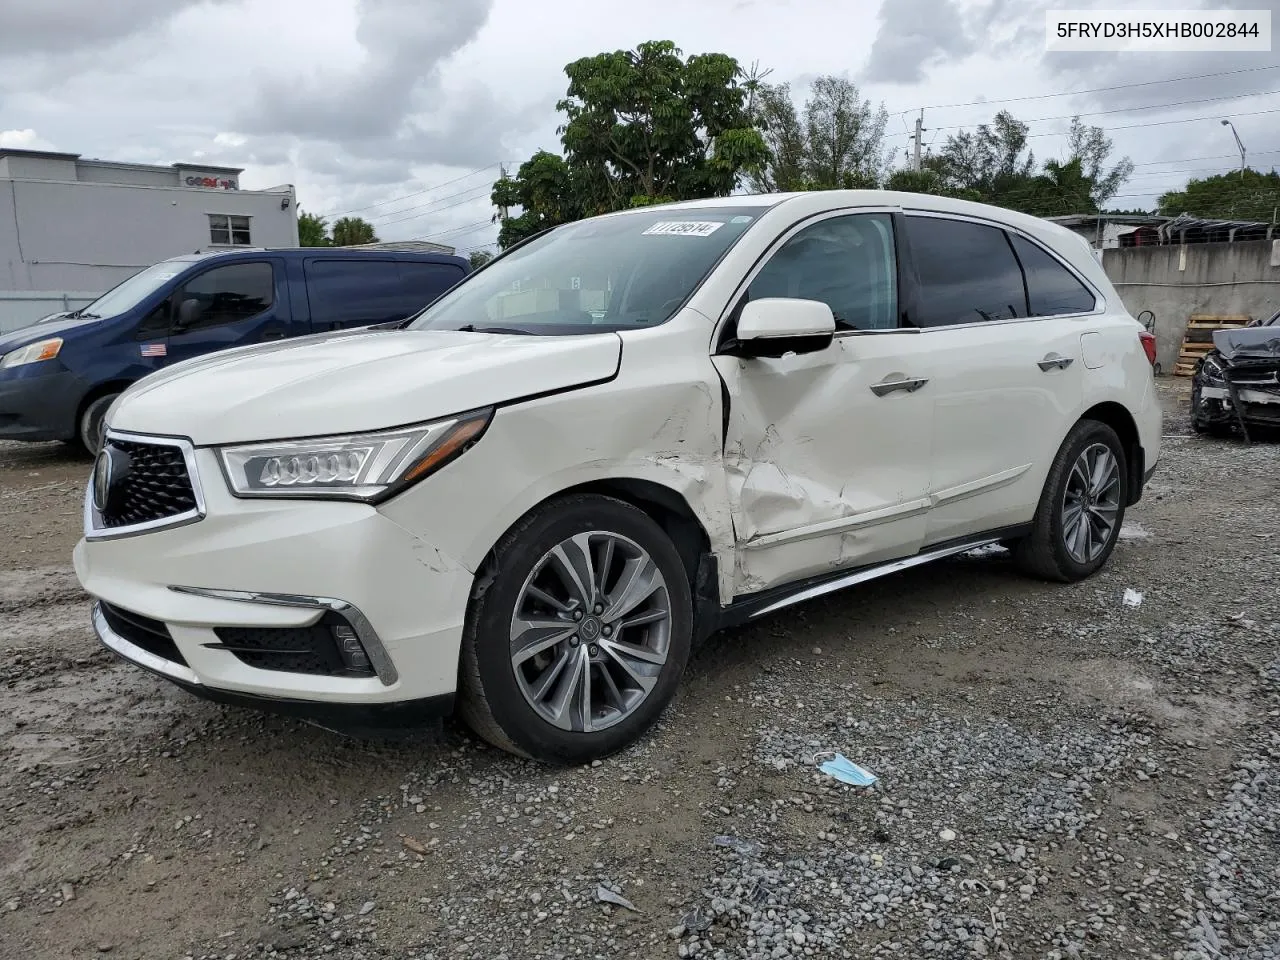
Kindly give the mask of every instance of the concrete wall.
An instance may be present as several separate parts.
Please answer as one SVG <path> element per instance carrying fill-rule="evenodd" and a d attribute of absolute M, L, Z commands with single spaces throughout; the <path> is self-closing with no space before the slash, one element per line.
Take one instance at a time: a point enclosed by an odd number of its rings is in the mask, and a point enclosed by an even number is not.
<path fill-rule="evenodd" d="M 297 245 L 296 203 L 290 193 L 266 193 L 173 186 L 168 188 L 77 182 L 25 180 L 0 181 L 0 291 L 105 291 L 150 264 L 178 255 L 212 249 L 208 213 L 251 216 L 251 245 L 288 248 Z M 290 200 L 286 209 L 280 209 L 284 199 Z"/>
<path fill-rule="evenodd" d="M 1280 241 L 1250 241 L 1244 242 L 1132 247 L 1103 250 L 1103 266 L 1129 312 L 1136 317 L 1145 309 L 1155 313 L 1158 360 L 1164 373 L 1172 373 L 1190 314 L 1243 314 L 1265 318 L 1280 310 Z"/>

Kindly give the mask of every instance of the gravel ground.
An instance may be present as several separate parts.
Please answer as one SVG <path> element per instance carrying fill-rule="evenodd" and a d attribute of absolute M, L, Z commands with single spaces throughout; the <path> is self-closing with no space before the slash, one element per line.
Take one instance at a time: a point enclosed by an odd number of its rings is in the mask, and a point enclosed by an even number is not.
<path fill-rule="evenodd" d="M 650 738 L 604 763 L 567 772 L 524 762 L 484 747 L 456 725 L 394 743 L 346 740 L 305 725 L 200 702 L 101 653 L 87 628 L 87 605 L 68 567 L 88 465 L 53 446 L 0 445 L 0 957 L 339 958 L 358 960 L 473 958 L 1072 957 L 1280 958 L 1280 499 L 1280 448 L 1187 437 L 1185 381 L 1166 381 L 1167 453 L 1146 499 L 1131 513 L 1112 564 L 1092 580 L 1065 588 L 1020 579 L 998 549 L 917 570 L 716 637 L 696 655 L 675 707 Z M 848 787 L 816 769 L 837 751 L 879 775 L 873 788 Z M 1126 588 L 1142 594 L 1139 606 L 1124 604 Z"/>

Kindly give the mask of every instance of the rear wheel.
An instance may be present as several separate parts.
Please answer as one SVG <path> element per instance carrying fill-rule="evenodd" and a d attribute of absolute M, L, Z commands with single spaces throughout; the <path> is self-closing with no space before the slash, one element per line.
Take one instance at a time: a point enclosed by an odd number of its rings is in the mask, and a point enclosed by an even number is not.
<path fill-rule="evenodd" d="M 540 760 L 580 764 L 613 753 L 637 739 L 655 722 L 673 696 L 689 655 L 693 614 L 688 575 L 673 542 L 649 516 L 626 502 L 598 495 L 574 495 L 539 507 L 505 536 L 494 552 L 493 579 L 471 602 L 461 651 L 460 714 L 479 735 L 501 748 Z"/>
<path fill-rule="evenodd" d="M 1094 420 L 1080 420 L 1068 435 L 1052 463 L 1033 522 L 1032 532 L 1016 545 L 1015 560 L 1024 571 L 1040 578 L 1065 582 L 1079 581 L 1093 574 L 1108 560 L 1118 537 L 1128 499 L 1128 467 L 1125 449 L 1110 426 Z"/>
<path fill-rule="evenodd" d="M 86 406 L 80 417 L 77 427 L 76 443 L 85 451 L 91 455 L 96 455 L 101 448 L 105 431 L 105 414 L 119 394 L 111 393 L 96 398 Z"/>

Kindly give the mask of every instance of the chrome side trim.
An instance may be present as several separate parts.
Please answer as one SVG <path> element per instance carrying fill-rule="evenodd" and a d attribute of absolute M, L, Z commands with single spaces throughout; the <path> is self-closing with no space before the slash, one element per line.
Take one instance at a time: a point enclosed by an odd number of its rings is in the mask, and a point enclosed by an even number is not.
<path fill-rule="evenodd" d="M 119 656 L 148 670 L 187 684 L 199 684 L 200 680 L 194 672 L 189 668 L 153 654 L 135 645 L 112 630 L 102 612 L 100 603 L 95 602 L 92 612 L 92 621 L 94 630 L 102 644 Z"/>
<path fill-rule="evenodd" d="M 292 594 L 281 594 L 172 585 L 168 589 L 177 593 L 207 598 L 277 606 L 298 607 L 332 612 L 344 618 L 351 626 L 365 650 L 380 682 L 389 687 L 398 681 L 398 673 L 370 621 L 356 606 L 340 599 Z"/>
<path fill-rule="evenodd" d="M 84 535 L 86 540 L 93 541 L 109 540 L 138 535 L 197 522 L 206 517 L 206 504 L 195 458 L 195 448 L 187 438 L 150 435 L 107 429 L 106 439 L 118 439 L 126 442 L 156 446 L 166 446 L 176 448 L 182 453 L 196 504 L 196 508 L 173 516 L 138 524 L 118 527 L 104 527 L 101 523 L 101 518 L 93 503 L 94 470 L 91 474 L 87 485 L 84 506 Z"/>
<path fill-rule="evenodd" d="M 939 559 L 963 553 L 1000 542 L 998 538 L 976 540 L 920 554 L 853 572 L 846 576 L 811 587 L 781 599 L 751 614 L 751 620 L 804 601 Z"/>
<path fill-rule="evenodd" d="M 745 549 L 755 549 L 806 540 L 905 519 L 927 512 L 931 506 L 930 499 L 924 498 L 898 504 L 872 511 L 867 511 L 775 533 L 761 535 L 740 544 Z"/>

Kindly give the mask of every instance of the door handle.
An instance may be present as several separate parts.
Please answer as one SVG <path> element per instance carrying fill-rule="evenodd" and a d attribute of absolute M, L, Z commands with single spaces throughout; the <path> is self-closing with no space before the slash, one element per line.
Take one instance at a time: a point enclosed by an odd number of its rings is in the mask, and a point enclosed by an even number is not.
<path fill-rule="evenodd" d="M 871 391 L 878 397 L 883 397 L 898 391 L 914 392 L 921 388 L 929 382 L 927 378 L 901 378 L 903 379 L 881 381 L 870 386 Z"/>
<path fill-rule="evenodd" d="M 1060 356 L 1055 354 L 1051 354 L 1038 362 L 1038 366 L 1042 371 L 1047 372 L 1054 370 L 1064 370 L 1070 366 L 1073 362 L 1073 358 Z"/>

